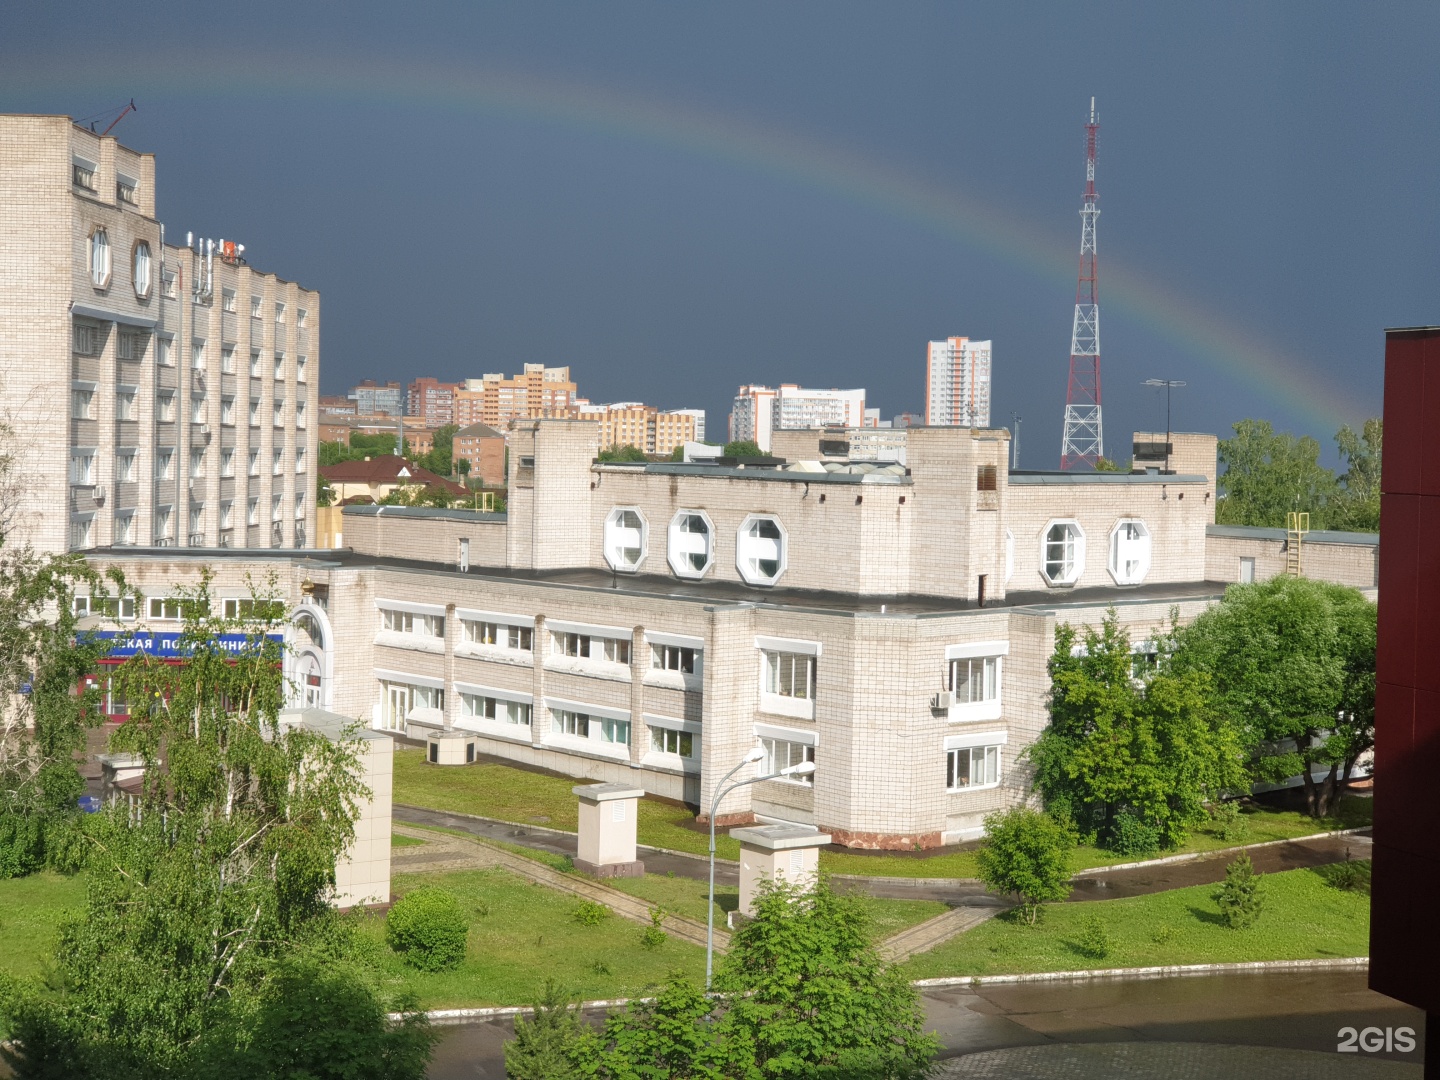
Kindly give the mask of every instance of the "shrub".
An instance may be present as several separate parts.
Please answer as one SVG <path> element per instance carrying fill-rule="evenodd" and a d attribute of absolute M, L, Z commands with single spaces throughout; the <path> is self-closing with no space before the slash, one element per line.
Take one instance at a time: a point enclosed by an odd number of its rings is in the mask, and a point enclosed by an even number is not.
<path fill-rule="evenodd" d="M 603 922 L 611 913 L 609 908 L 604 904 L 588 901 L 582 901 L 572 913 L 573 919 L 582 926 L 596 926 Z"/>
<path fill-rule="evenodd" d="M 26 876 L 44 868 L 44 829 L 40 818 L 37 814 L 3 813 L 0 817 L 0 879 Z"/>
<path fill-rule="evenodd" d="M 1160 849 L 1160 832 L 1156 826 L 1141 819 L 1136 813 L 1128 809 L 1122 811 L 1115 816 L 1110 828 L 1106 846 L 1112 852 L 1134 858 L 1149 858 L 1157 854 Z"/>
<path fill-rule="evenodd" d="M 89 859 L 91 847 L 84 828 L 84 818 L 78 815 L 52 818 L 44 829 L 44 859 L 49 869 L 64 874 L 74 874 L 84 869 Z"/>
<path fill-rule="evenodd" d="M 586 1030 L 578 1005 L 572 1004 L 564 990 L 552 980 L 547 980 L 541 1000 L 535 1005 L 532 1019 L 516 1016 L 514 1023 L 514 1038 L 504 1044 L 505 1075 L 515 1080 L 568 1080 L 581 1074 L 573 1065 L 574 1054 Z"/>
<path fill-rule="evenodd" d="M 1343 862 L 1316 868 L 1316 872 L 1331 886 L 1341 890 L 1369 894 L 1371 881 L 1371 865 L 1369 861 L 1352 861 L 1347 851 L 1347 859 Z"/>
<path fill-rule="evenodd" d="M 391 907 L 386 919 L 386 937 L 391 948 L 401 953 L 410 965 L 424 971 L 440 971 L 456 967 L 465 956 L 468 926 L 459 902 L 450 892 L 434 887 L 423 887 L 404 896 Z"/>
<path fill-rule="evenodd" d="M 1022 915 L 1033 925 L 1043 902 L 1064 900 L 1070 893 L 1069 852 L 1073 842 L 1072 834 L 1046 814 L 1024 807 L 1015 807 L 1008 811 L 993 813 L 985 818 L 986 835 L 977 854 L 980 878 L 991 891 L 1013 894 L 1020 898 Z"/>
<path fill-rule="evenodd" d="M 650 912 L 651 926 L 646 928 L 641 937 L 641 945 L 648 949 L 655 949 L 664 944 L 668 937 L 667 933 L 663 929 L 663 923 L 665 912 L 662 907 L 654 907 Z"/>
<path fill-rule="evenodd" d="M 1099 917 L 1091 913 L 1085 920 L 1078 944 L 1080 952 L 1090 959 L 1102 960 L 1109 956 L 1113 948 L 1113 943 Z"/>
<path fill-rule="evenodd" d="M 1215 828 L 1216 835 L 1222 840 L 1228 843 L 1237 843 L 1243 841 L 1249 835 L 1249 821 L 1243 814 L 1239 804 L 1235 802 L 1222 802 L 1210 807 L 1210 815 Z"/>
<path fill-rule="evenodd" d="M 1244 853 L 1226 867 L 1226 880 L 1216 898 L 1226 925 L 1233 929 L 1244 929 L 1253 925 L 1261 914 L 1264 904 L 1264 891 L 1260 876 L 1255 873 L 1249 855 Z"/>

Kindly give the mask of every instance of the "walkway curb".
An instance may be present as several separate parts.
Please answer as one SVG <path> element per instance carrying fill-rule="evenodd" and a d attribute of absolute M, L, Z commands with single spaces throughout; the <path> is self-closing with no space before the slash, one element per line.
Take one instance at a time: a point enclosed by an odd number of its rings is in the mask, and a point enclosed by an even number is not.
<path fill-rule="evenodd" d="M 952 977 L 911 981 L 911 985 L 921 990 L 942 988 L 1010 984 L 1033 982 L 1078 981 L 1109 978 L 1132 978 L 1149 979 L 1167 977 L 1281 971 L 1368 969 L 1369 957 L 1346 958 L 1189 965 L 1007 975 Z M 424 1013 L 427 1019 L 440 1024 L 506 1018 L 534 1013 L 532 1006 L 496 1006 L 431 1010 Z M 579 1002 L 581 1011 L 620 1007 L 633 1003 L 650 1003 L 654 998 L 622 998 Z M 388 1018 L 397 1022 L 402 1014 L 391 1013 Z"/>
<path fill-rule="evenodd" d="M 914 981 L 912 985 L 922 989 L 931 988 L 1012 984 L 1033 982 L 1081 981 L 1101 979 L 1149 979 L 1180 976 L 1282 971 L 1333 970 L 1368 968 L 1369 957 L 1266 961 L 1085 970 L 1006 975 L 944 977 Z"/>
<path fill-rule="evenodd" d="M 1363 826 L 1354 828 L 1236 846 L 1204 852 L 1188 853 L 1149 860 L 1083 869 L 1072 874 L 1072 878 L 1095 876 L 1116 871 L 1134 869 L 1199 860 L 1213 857 L 1286 844 L 1302 843 L 1316 840 L 1356 834 L 1370 830 L 1373 826 Z"/>

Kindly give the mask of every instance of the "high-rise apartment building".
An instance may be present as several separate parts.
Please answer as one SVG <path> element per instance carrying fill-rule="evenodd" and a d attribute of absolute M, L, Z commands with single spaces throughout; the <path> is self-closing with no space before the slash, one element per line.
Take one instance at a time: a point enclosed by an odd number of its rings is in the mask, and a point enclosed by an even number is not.
<path fill-rule="evenodd" d="M 929 342 L 927 352 L 927 398 L 926 417 L 928 425 L 945 426 L 988 427 L 990 422 L 991 379 L 991 341 L 973 341 L 964 337 L 951 337 L 943 340 Z"/>
<path fill-rule="evenodd" d="M 794 430 L 829 426 L 860 427 L 866 423 L 865 390 L 811 389 L 792 384 L 783 384 L 777 388 L 755 385 L 742 386 L 737 393 L 730 418 L 730 440 L 755 441 L 762 451 L 770 450 L 770 432 L 777 429 Z"/>
<path fill-rule="evenodd" d="M 426 426 L 437 427 L 456 422 L 455 395 L 461 384 L 441 382 L 429 376 L 417 378 L 409 384 L 407 392 L 406 415 L 421 419 Z"/>
<path fill-rule="evenodd" d="M 132 545 L 211 547 L 303 547 L 314 537 L 320 307 L 318 294 L 249 267 L 240 244 L 203 240 L 184 247 L 167 245 L 155 208 L 155 160 L 59 116 L 5 115 L 0 117 L 0 366 L 8 447 L 25 488 L 13 532 L 45 552 Z"/>
<path fill-rule="evenodd" d="M 474 423 L 482 423 L 492 427 L 502 427 L 513 419 L 572 418 L 576 415 L 576 389 L 568 367 L 547 367 L 542 364 L 525 364 L 523 373 L 508 378 L 498 373 L 487 373 L 480 379 L 467 379 L 455 392 L 455 422 L 463 426 Z"/>
<path fill-rule="evenodd" d="M 357 415 L 383 415 L 400 416 L 406 413 L 406 395 L 399 382 L 389 382 L 382 384 L 367 379 L 356 385 L 346 396 L 356 404 L 355 411 Z"/>

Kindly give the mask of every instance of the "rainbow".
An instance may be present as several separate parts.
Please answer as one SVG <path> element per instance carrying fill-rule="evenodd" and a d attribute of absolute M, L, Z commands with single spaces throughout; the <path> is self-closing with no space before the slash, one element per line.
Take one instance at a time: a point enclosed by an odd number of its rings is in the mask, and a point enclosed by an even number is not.
<path fill-rule="evenodd" d="M 229 100 L 315 98 L 369 105 L 488 115 L 572 128 L 606 137 L 648 143 L 760 173 L 865 206 L 949 238 L 970 249 L 1056 283 L 1073 281 L 1076 248 L 1001 208 L 886 163 L 799 134 L 697 108 L 630 95 L 610 88 L 512 72 L 375 61 L 272 57 L 257 66 L 248 54 L 244 63 L 168 61 L 156 76 L 126 71 L 125 95 L 223 98 Z M 1366 404 L 1354 392 L 1215 311 L 1111 260 L 1102 270 L 1101 305 L 1124 313 L 1200 362 L 1254 389 L 1328 435 L 1341 421 L 1359 419 Z M 0 93 L 32 98 L 38 93 L 117 95 L 112 79 L 87 79 L 84 66 L 33 55 L 0 74 Z"/>

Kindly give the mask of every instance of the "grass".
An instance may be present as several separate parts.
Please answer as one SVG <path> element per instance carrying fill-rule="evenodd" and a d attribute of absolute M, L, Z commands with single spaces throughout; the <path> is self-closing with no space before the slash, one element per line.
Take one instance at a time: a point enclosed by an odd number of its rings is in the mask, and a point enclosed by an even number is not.
<path fill-rule="evenodd" d="M 428 766 L 420 750 L 402 749 L 395 754 L 394 793 L 395 802 L 574 832 L 578 829 L 578 801 L 572 790 L 575 779 L 549 776 L 499 764 L 487 763 L 456 770 Z M 1165 855 L 1207 852 L 1240 844 L 1282 840 L 1338 829 L 1370 825 L 1371 799 L 1345 796 L 1334 819 L 1315 820 L 1301 813 L 1262 806 L 1247 807 L 1243 816 L 1249 827 L 1245 839 L 1226 841 L 1209 824 L 1194 832 L 1187 843 Z M 829 873 L 887 877 L 975 878 L 978 874 L 973 847 L 920 858 L 892 855 L 873 855 L 821 852 L 821 868 Z M 639 802 L 637 833 L 640 844 L 701 855 L 708 854 L 708 835 L 685 825 L 696 816 L 690 809 L 647 797 Z M 1075 870 L 1101 867 L 1134 860 L 1093 846 L 1080 845 L 1071 856 Z M 738 860 L 739 843 L 722 832 L 717 837 L 717 856 Z"/>
<path fill-rule="evenodd" d="M 392 887 L 397 896 L 423 885 L 438 885 L 455 894 L 472 918 L 466 958 L 454 971 L 434 973 L 416 971 L 385 946 L 383 916 L 366 915 L 363 932 L 375 942 L 377 961 L 390 991 L 414 991 L 424 1008 L 534 1004 L 547 978 L 555 978 L 571 995 L 589 999 L 636 996 L 662 981 L 669 973 L 679 970 L 697 978 L 703 977 L 704 949 L 672 937 L 655 950 L 641 947 L 642 926 L 612 915 L 596 926 L 584 926 L 573 919 L 578 899 L 525 881 L 505 870 L 493 869 L 396 876 Z"/>
<path fill-rule="evenodd" d="M 640 878 L 607 879 L 602 883 L 678 914 L 705 921 L 709 885 L 703 881 L 663 875 L 647 874 Z M 893 900 L 862 897 L 861 902 L 870 915 L 876 940 L 882 940 L 902 930 L 946 912 L 948 906 L 938 901 Z M 738 909 L 738 888 L 734 886 L 716 886 L 716 926 L 723 926 L 726 913 Z"/>
<path fill-rule="evenodd" d="M 392 834 L 392 848 L 415 846 L 421 846 L 426 842 L 420 839 L 398 834 Z"/>
<path fill-rule="evenodd" d="M 1347 891 L 1328 884 L 1324 873 L 1306 869 L 1265 875 L 1266 906 L 1257 924 L 1249 930 L 1231 930 L 1222 923 L 1214 896 L 1218 886 L 1197 886 L 1134 898 L 1046 906 L 1033 928 L 1009 912 L 910 960 L 904 967 L 910 979 L 1104 968 L 1361 956 L 1369 953 L 1369 898 L 1361 891 Z M 1086 955 L 1084 934 L 1098 922 L 1111 945 L 1107 956 Z"/>
<path fill-rule="evenodd" d="M 66 876 L 47 871 L 25 877 L 0 880 L 0 971 L 19 977 L 33 976 L 41 972 L 52 953 L 58 923 L 66 915 L 83 908 L 87 887 L 84 875 Z"/>

